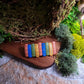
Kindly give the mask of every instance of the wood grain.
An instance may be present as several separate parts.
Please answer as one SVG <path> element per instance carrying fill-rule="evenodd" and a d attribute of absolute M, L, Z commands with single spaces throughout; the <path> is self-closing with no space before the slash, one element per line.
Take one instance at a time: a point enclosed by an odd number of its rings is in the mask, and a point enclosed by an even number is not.
<path fill-rule="evenodd" d="M 25 57 L 24 46 L 25 42 L 21 43 L 22 42 L 6 42 L 8 43 L 4 43 L 0 44 L 0 50 L 4 51 L 12 55 L 13 57 L 14 55 L 16 59 L 16 57 L 26 61 L 29 63 L 33 64 L 33 65 L 38 67 L 41 68 L 46 68 L 51 66 L 54 62 L 55 58 L 53 56 L 49 56 L 34 58 L 27 58 Z M 43 38 L 36 40 L 38 41 L 30 42 L 26 42 L 29 44 L 43 42 L 41 43 L 45 42 L 43 43 L 48 42 L 56 41 L 56 53 L 58 53 L 61 45 L 61 43 L 56 40 L 57 39 L 52 36 L 48 36 L 46 37 L 41 37 Z"/>

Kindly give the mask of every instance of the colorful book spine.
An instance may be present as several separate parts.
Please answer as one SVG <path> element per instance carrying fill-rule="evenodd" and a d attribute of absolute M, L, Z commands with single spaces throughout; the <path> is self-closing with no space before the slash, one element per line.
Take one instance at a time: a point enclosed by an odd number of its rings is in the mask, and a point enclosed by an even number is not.
<path fill-rule="evenodd" d="M 46 55 L 49 56 L 49 45 L 47 41 L 46 46 Z"/>
<path fill-rule="evenodd" d="M 39 51 L 39 56 L 42 56 L 42 43 L 40 42 L 38 43 Z"/>
<path fill-rule="evenodd" d="M 33 57 L 37 56 L 35 54 L 35 45 L 33 44 L 31 44 L 32 52 L 32 57 Z"/>
<path fill-rule="evenodd" d="M 25 44 L 25 48 L 24 46 L 25 50 L 25 57 L 28 57 L 28 49 L 27 45 L 29 44 Z"/>
<path fill-rule="evenodd" d="M 49 52 L 50 56 L 53 56 L 53 52 L 52 43 L 50 41 L 49 46 Z"/>
<path fill-rule="evenodd" d="M 35 49 L 36 57 L 39 57 L 39 51 L 38 44 L 35 44 Z"/>
<path fill-rule="evenodd" d="M 42 43 L 42 55 L 45 56 L 46 56 L 46 44 L 44 43 Z"/>
<path fill-rule="evenodd" d="M 32 53 L 31 46 L 32 45 L 28 44 L 28 57 L 31 58 L 32 57 Z"/>
<path fill-rule="evenodd" d="M 53 50 L 53 55 L 56 55 L 56 42 L 54 41 L 52 42 Z"/>

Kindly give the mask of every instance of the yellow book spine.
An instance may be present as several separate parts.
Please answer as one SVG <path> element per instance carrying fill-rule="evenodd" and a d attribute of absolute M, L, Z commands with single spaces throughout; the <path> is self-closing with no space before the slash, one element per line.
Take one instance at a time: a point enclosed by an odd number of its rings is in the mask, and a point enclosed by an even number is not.
<path fill-rule="evenodd" d="M 35 51 L 36 57 L 39 57 L 39 51 L 38 44 L 35 44 Z"/>
<path fill-rule="evenodd" d="M 52 43 L 50 41 L 49 46 L 49 52 L 50 56 L 53 56 L 53 52 Z"/>

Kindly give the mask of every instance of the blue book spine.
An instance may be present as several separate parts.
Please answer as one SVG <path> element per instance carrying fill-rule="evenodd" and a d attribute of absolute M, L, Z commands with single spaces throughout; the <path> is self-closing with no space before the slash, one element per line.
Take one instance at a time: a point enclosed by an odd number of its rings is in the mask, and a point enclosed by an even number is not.
<path fill-rule="evenodd" d="M 42 43 L 42 55 L 45 56 L 46 56 L 46 44 L 44 43 Z"/>
<path fill-rule="evenodd" d="M 28 57 L 31 58 L 32 57 L 32 53 L 31 46 L 29 43 L 28 48 Z"/>

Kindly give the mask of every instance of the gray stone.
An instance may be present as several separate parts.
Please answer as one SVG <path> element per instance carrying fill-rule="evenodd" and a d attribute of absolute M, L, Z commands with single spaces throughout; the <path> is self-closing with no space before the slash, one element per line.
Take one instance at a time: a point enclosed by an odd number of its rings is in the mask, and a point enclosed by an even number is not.
<path fill-rule="evenodd" d="M 9 61 L 11 60 L 11 59 L 10 55 L 9 55 L 5 53 L 4 52 L 3 58 L 0 58 L 0 66 L 4 65 L 5 64 Z"/>
<path fill-rule="evenodd" d="M 70 77 L 71 78 L 67 77 L 63 77 L 57 72 L 56 71 L 55 65 L 52 66 L 52 67 L 45 69 L 41 69 L 43 70 L 34 68 L 28 66 L 28 65 L 21 61 L 15 60 L 10 57 L 9 58 L 10 61 L 2 66 L 0 68 L 0 84 L 84 84 L 83 77 L 82 79 L 80 78 L 81 79 Z"/>

